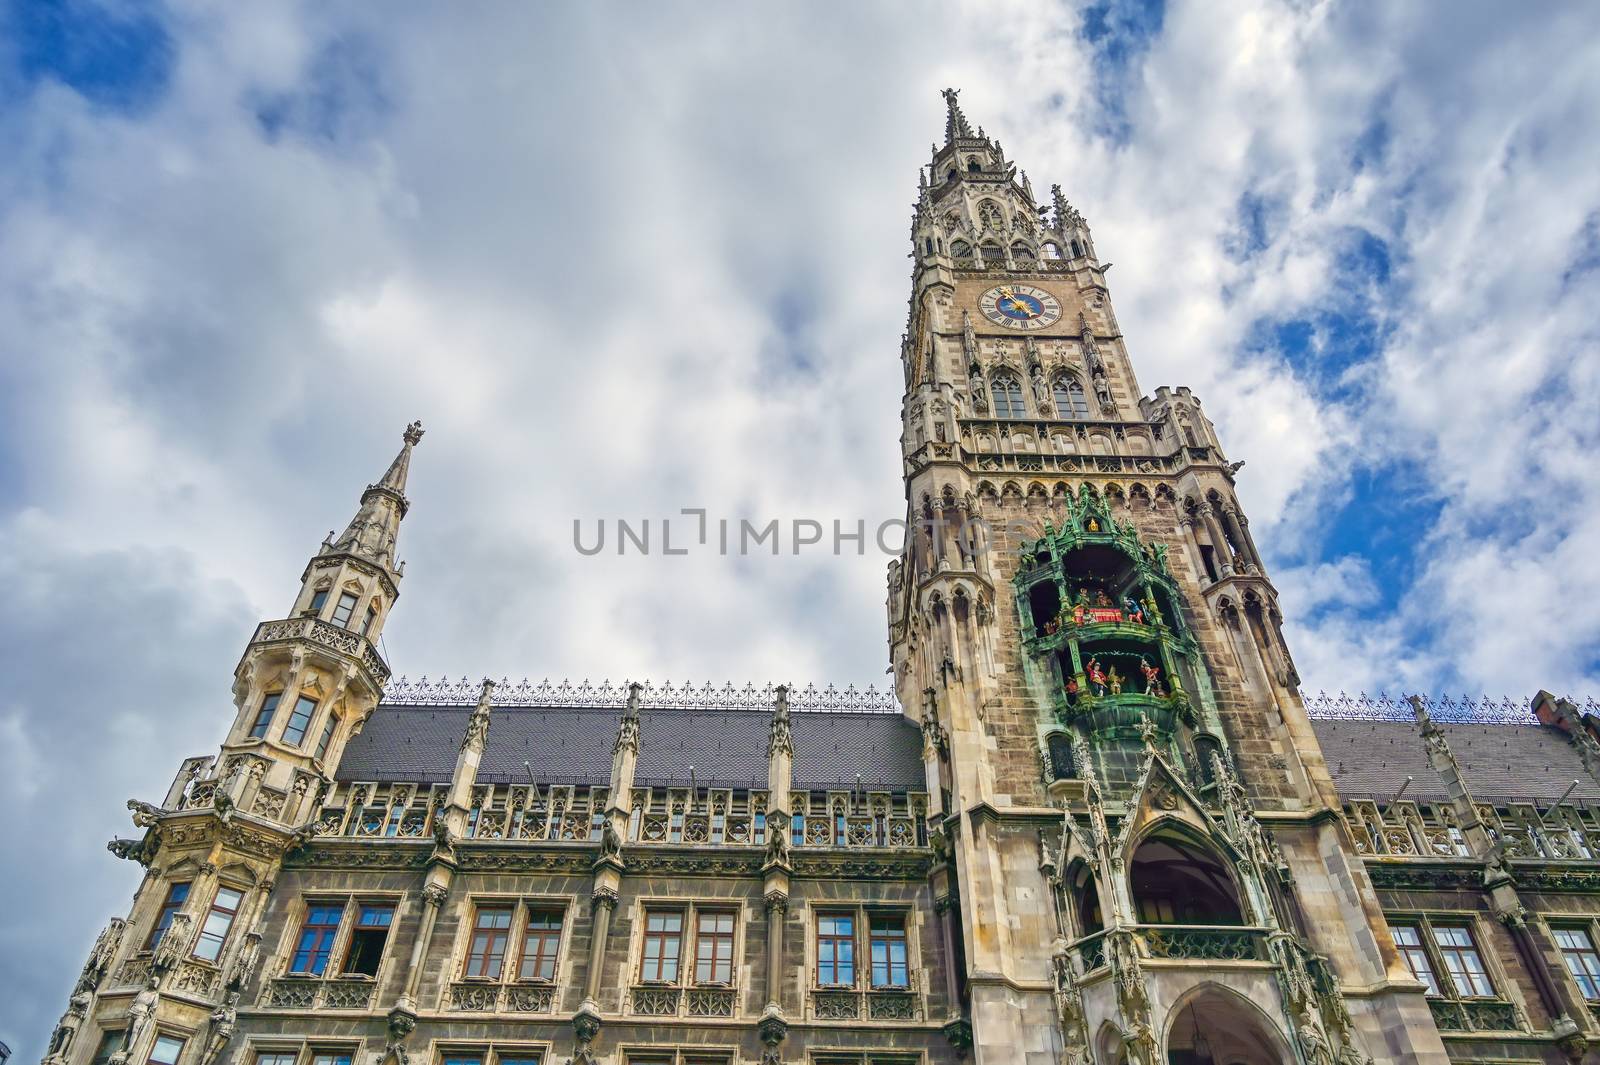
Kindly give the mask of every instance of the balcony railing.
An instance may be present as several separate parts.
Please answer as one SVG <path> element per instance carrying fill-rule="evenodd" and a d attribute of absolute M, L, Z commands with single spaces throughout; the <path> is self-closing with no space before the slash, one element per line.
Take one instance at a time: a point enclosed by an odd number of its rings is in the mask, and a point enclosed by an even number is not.
<path fill-rule="evenodd" d="M 921 999 L 912 980 L 903 986 L 837 987 L 814 986 L 809 993 L 812 1019 L 820 1020 L 885 1020 L 914 1021 L 922 1018 Z"/>
<path fill-rule="evenodd" d="M 1568 804 L 1545 810 L 1527 802 L 1498 805 L 1480 804 L 1475 812 L 1492 840 L 1504 847 L 1507 857 L 1553 861 L 1593 861 L 1600 857 L 1600 810 Z M 1356 830 L 1357 851 L 1365 855 L 1436 859 L 1471 858 L 1471 849 L 1458 825 L 1453 807 L 1445 803 L 1390 802 L 1386 804 L 1366 801 L 1351 803 L 1345 808 Z"/>
<path fill-rule="evenodd" d="M 1429 998 L 1429 1006 L 1437 1026 L 1441 1031 L 1480 1031 L 1501 1032 L 1522 1030 L 1523 1026 L 1516 1008 L 1511 1002 L 1499 1000 L 1455 1000 Z"/>
<path fill-rule="evenodd" d="M 731 986 L 697 986 L 685 987 L 658 985 L 641 985 L 630 988 L 630 1012 L 639 1017 L 731 1018 L 738 1014 L 738 989 Z"/>
<path fill-rule="evenodd" d="M 274 643 L 292 641 L 305 641 L 323 646 L 361 662 L 381 686 L 386 683 L 391 673 L 389 666 L 368 640 L 359 633 L 340 627 L 311 616 L 263 622 L 258 626 L 251 643 Z"/>
<path fill-rule="evenodd" d="M 499 984 L 463 981 L 450 984 L 448 1008 L 453 1011 L 482 1012 L 549 1013 L 554 1012 L 556 1001 L 556 989 L 550 984 Z"/>
<path fill-rule="evenodd" d="M 1157 959 L 1236 961 L 1259 960 L 1263 958 L 1262 948 L 1266 932 L 1260 930 L 1191 926 L 1146 926 L 1139 928 L 1139 937 L 1148 956 Z"/>
<path fill-rule="evenodd" d="M 363 980 L 322 979 L 315 977 L 287 976 L 270 981 L 264 999 L 265 1005 L 276 1008 L 303 1009 L 368 1009 L 372 1003 L 375 987 L 372 982 Z"/>

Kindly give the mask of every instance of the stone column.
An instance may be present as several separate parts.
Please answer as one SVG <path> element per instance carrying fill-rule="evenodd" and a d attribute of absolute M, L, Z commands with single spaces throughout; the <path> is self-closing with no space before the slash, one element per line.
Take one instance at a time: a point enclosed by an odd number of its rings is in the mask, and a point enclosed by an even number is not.
<path fill-rule="evenodd" d="M 934 824 L 942 823 L 944 815 L 942 777 L 939 748 L 942 740 L 942 729 L 937 719 L 936 690 L 930 687 L 923 690 L 924 699 L 922 725 L 923 738 L 922 757 L 929 796 L 928 820 Z"/>
<path fill-rule="evenodd" d="M 789 842 L 793 751 L 789 716 L 788 687 L 781 685 L 776 688 L 773 716 L 769 731 L 768 770 L 768 833 L 766 857 L 762 868 L 767 927 L 766 1002 L 758 1023 L 758 1033 L 763 1046 L 762 1065 L 777 1065 L 781 1060 L 781 1045 L 786 1036 L 788 1024 L 782 1000 L 783 977 L 786 961 L 784 926 L 790 889 L 791 865 L 789 855 Z"/>
<path fill-rule="evenodd" d="M 1222 510 L 1222 518 L 1232 546 L 1237 549 L 1235 553 L 1243 563 L 1247 573 L 1260 574 L 1260 563 L 1243 531 L 1237 510 L 1231 505 L 1223 505 Z"/>
<path fill-rule="evenodd" d="M 1232 576 L 1235 572 L 1232 562 L 1232 552 L 1213 508 L 1209 502 L 1201 502 L 1197 508 L 1197 513 L 1205 525 L 1213 548 L 1213 555 L 1220 577 Z"/>

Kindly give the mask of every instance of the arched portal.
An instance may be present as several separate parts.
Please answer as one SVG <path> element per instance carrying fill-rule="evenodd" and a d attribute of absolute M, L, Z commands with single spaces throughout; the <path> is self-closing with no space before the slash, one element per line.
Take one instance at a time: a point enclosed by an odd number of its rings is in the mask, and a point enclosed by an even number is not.
<path fill-rule="evenodd" d="M 1205 846 L 1173 830 L 1160 830 L 1147 837 L 1134 852 L 1129 869 L 1130 886 L 1139 920 L 1146 924 L 1173 924 L 1213 926 L 1236 926 L 1244 924 L 1237 888 L 1223 860 Z"/>
<path fill-rule="evenodd" d="M 1259 1007 L 1236 992 L 1214 984 L 1207 984 L 1186 995 L 1173 1009 L 1166 1039 L 1166 1060 L 1169 1065 L 1292 1065 L 1296 1060 L 1285 1039 Z"/>

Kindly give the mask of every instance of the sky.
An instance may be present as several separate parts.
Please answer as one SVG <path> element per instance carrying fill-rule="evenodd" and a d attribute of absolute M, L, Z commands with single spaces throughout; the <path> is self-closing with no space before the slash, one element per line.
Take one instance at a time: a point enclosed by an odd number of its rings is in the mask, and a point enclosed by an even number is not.
<path fill-rule="evenodd" d="M 405 423 L 422 419 L 399 554 L 409 563 L 383 649 L 398 674 L 883 685 L 886 666 L 885 558 L 877 553 L 579 555 L 572 523 L 665 518 L 704 507 L 712 520 L 877 522 L 900 516 L 898 413 L 916 172 L 943 131 L 945 85 L 1043 191 L 1056 182 L 1090 221 L 1141 386 L 1192 386 L 1242 469 L 1238 491 L 1279 594 L 1306 690 L 1594 694 L 1600 674 L 1600 367 L 1594 310 L 1600 300 L 1600 6 L 1556 3 L 1512 19 L 1501 4 L 1355 4 L 1253 0 L 1157 3 L 482 5 L 63 1 L 0 4 L 0 642 L 0 799 L 11 813 L 0 891 L 0 1041 L 36 1061 L 97 929 L 126 909 L 139 870 L 106 854 L 104 840 L 131 832 L 124 801 L 160 799 L 182 756 L 213 751 L 231 719 L 231 673 L 255 622 L 287 613 L 305 560 L 390 461 Z"/>

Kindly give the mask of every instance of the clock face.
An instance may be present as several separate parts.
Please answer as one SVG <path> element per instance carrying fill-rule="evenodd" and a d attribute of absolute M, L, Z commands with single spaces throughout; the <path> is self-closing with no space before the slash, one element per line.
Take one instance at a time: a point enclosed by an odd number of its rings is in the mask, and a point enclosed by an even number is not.
<path fill-rule="evenodd" d="M 1050 326 L 1061 319 L 1062 310 L 1059 301 L 1047 291 L 1024 284 L 995 286 L 980 297 L 980 310 L 991 322 L 1009 328 L 1023 330 L 1036 330 Z"/>

